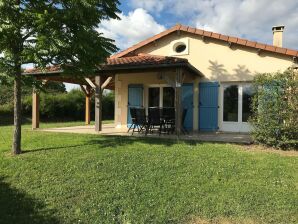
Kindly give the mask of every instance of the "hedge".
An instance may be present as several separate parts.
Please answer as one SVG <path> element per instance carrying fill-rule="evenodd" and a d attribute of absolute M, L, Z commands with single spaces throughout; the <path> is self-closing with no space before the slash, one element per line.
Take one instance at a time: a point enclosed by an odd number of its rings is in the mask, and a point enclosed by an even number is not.
<path fill-rule="evenodd" d="M 260 74 L 254 79 L 254 86 L 256 94 L 254 96 L 252 106 L 253 114 L 250 121 L 253 126 L 253 130 L 252 135 L 256 142 L 283 149 L 298 149 L 298 75 L 297 71 L 291 68 L 283 72 Z"/>
<path fill-rule="evenodd" d="M 41 119 L 46 120 L 84 120 L 85 116 L 85 96 L 83 92 L 79 90 L 74 89 L 68 93 L 40 93 L 40 115 Z M 110 92 L 103 94 L 103 103 L 102 101 L 103 108 L 102 115 L 105 120 L 109 119 L 114 119 L 114 93 Z M 23 116 L 31 117 L 32 111 L 32 96 L 25 96 L 22 103 Z M 12 103 L 0 106 L 0 114 L 13 114 L 13 107 Z M 91 100 L 91 118 L 94 119 L 94 96 Z"/>

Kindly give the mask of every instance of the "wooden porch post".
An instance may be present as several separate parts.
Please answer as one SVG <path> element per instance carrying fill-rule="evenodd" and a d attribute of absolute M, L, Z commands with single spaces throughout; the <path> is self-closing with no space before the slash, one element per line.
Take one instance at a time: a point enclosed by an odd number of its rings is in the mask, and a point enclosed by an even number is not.
<path fill-rule="evenodd" d="M 96 76 L 95 79 L 95 86 L 96 84 L 95 91 L 95 131 L 99 132 L 100 131 L 102 130 L 102 99 L 101 82 L 101 78 L 100 76 Z"/>
<path fill-rule="evenodd" d="M 32 129 L 35 130 L 33 129 L 38 129 L 39 127 L 39 103 L 40 105 L 39 99 L 40 101 L 39 96 L 39 94 L 36 89 L 33 89 L 32 100 Z"/>
<path fill-rule="evenodd" d="M 85 123 L 86 125 L 90 125 L 91 117 L 91 89 L 88 85 L 86 88 L 85 104 Z"/>
<path fill-rule="evenodd" d="M 176 130 L 175 130 L 177 135 L 179 136 L 181 134 L 182 116 L 182 112 L 181 114 L 182 109 L 181 98 L 182 90 L 181 92 L 182 84 L 182 68 L 178 68 L 176 69 L 175 84 L 176 82 L 175 87 L 175 124 Z"/>

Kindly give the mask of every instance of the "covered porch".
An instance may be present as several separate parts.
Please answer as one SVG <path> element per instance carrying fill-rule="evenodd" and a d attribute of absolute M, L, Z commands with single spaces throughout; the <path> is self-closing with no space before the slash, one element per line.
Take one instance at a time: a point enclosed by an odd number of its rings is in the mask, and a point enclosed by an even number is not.
<path fill-rule="evenodd" d="M 114 129 L 125 130 L 129 123 L 130 117 L 129 110 L 130 106 L 129 97 L 129 87 L 138 85 L 143 87 L 142 97 L 142 101 L 139 106 L 148 109 L 150 103 L 148 97 L 150 91 L 149 88 L 161 88 L 163 94 L 163 87 L 173 90 L 169 96 L 175 113 L 175 134 L 180 136 L 183 124 L 182 123 L 182 90 L 184 84 L 190 84 L 196 94 L 192 94 L 189 103 L 191 108 L 188 116 L 191 116 L 191 121 L 192 131 L 198 130 L 198 90 L 197 86 L 202 75 L 198 70 L 188 63 L 186 59 L 171 57 L 158 56 L 145 54 L 140 54 L 136 56 L 121 58 L 109 58 L 105 64 L 99 66 L 97 71 L 93 74 L 85 77 L 79 76 L 65 76 L 63 70 L 58 66 L 49 68 L 44 71 L 33 69 L 25 72 L 26 75 L 33 75 L 35 78 L 44 82 L 66 82 L 80 85 L 80 86 L 86 97 L 85 121 L 86 125 L 90 124 L 91 117 L 90 100 L 93 95 L 95 99 L 95 123 L 94 127 L 88 126 L 88 131 L 91 127 L 97 133 L 103 131 L 102 118 L 102 93 L 104 89 L 115 90 L 115 120 Z M 40 121 L 39 110 L 39 92 L 33 89 L 32 112 L 32 129 L 38 129 Z M 162 103 L 154 106 L 163 107 Z M 162 95 L 157 96 L 162 100 Z"/>

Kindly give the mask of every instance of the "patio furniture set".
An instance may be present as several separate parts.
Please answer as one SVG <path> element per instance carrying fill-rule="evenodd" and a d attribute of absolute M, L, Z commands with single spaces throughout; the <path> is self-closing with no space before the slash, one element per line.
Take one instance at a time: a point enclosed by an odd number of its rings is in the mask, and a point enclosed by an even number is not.
<path fill-rule="evenodd" d="M 129 127 L 128 132 L 132 131 L 133 136 L 134 132 L 143 133 L 146 135 L 155 131 L 157 131 L 160 136 L 162 133 L 169 134 L 173 134 L 175 131 L 175 108 L 171 107 L 166 107 L 162 108 L 156 107 L 148 107 L 148 115 L 146 115 L 146 109 L 142 107 L 139 108 L 135 107 L 130 108 L 131 120 L 132 122 Z M 184 134 L 188 133 L 186 129 L 183 125 L 186 115 L 188 109 L 183 109 L 182 116 L 182 133 Z"/>

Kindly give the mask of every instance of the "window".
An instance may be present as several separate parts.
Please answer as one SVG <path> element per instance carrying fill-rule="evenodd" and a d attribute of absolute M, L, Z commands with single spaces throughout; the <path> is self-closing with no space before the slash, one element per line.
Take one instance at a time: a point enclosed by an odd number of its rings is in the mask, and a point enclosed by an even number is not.
<path fill-rule="evenodd" d="M 224 90 L 224 101 L 223 110 L 224 108 L 223 115 L 223 121 L 228 121 L 237 122 L 238 120 L 238 86 L 236 85 L 228 85 Z"/>
<path fill-rule="evenodd" d="M 160 88 L 158 87 L 152 87 L 154 88 L 149 88 L 149 93 L 148 106 L 151 107 L 159 107 L 160 95 Z"/>
<path fill-rule="evenodd" d="M 175 96 L 175 92 L 174 88 L 170 87 L 164 87 L 163 90 L 163 107 L 174 107 Z"/>
<path fill-rule="evenodd" d="M 189 37 L 183 37 L 185 38 L 181 38 L 171 41 L 171 42 L 169 46 L 169 56 L 183 55 L 187 55 L 189 54 L 189 50 L 190 42 Z"/>
<path fill-rule="evenodd" d="M 242 132 L 249 132 L 252 128 L 248 122 L 249 117 L 250 117 L 252 112 L 251 107 L 252 98 L 254 94 L 254 89 L 250 83 L 226 83 L 222 85 L 222 115 L 221 131 Z"/>
<path fill-rule="evenodd" d="M 148 90 L 148 107 L 174 107 L 175 105 L 175 92 L 174 88 L 170 87 L 149 87 Z"/>
<path fill-rule="evenodd" d="M 181 53 L 185 51 L 186 49 L 186 45 L 184 43 L 180 43 L 176 46 L 175 47 L 175 52 L 177 53 Z"/>
<path fill-rule="evenodd" d="M 253 95 L 254 94 L 253 89 L 251 85 L 245 85 L 247 86 L 243 86 L 242 101 L 242 122 L 247 122 L 249 117 L 251 116 L 252 112 L 251 106 Z"/>

